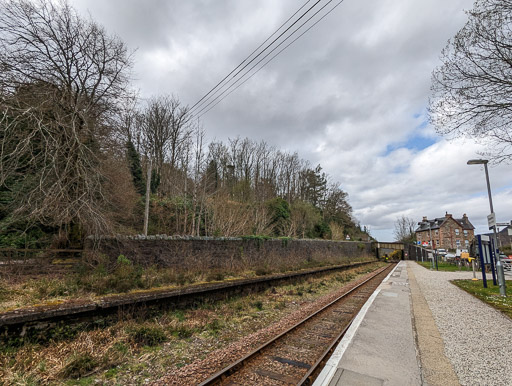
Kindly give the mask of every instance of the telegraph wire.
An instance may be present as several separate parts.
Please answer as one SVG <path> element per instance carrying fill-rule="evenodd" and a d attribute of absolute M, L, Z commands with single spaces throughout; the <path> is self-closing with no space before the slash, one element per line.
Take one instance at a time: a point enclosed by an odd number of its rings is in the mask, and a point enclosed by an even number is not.
<path fill-rule="evenodd" d="M 223 92 L 196 113 L 200 118 L 207 113 L 228 96 L 235 91 L 249 80 L 280 54 L 296 41 L 310 30 L 345 1 L 341 0 L 321 17 L 287 45 L 280 50 L 247 78 L 240 83 L 239 82 L 273 52 L 287 40 L 305 24 L 308 22 L 334 0 L 331 0 L 326 4 L 298 28 L 282 42 L 246 72 L 237 80 L 233 83 Z"/>
<path fill-rule="evenodd" d="M 218 83 L 206 94 L 190 108 L 190 112 L 199 105 L 203 103 L 200 103 L 206 98 L 216 89 L 232 74 L 238 69 L 256 52 L 267 42 L 295 16 L 302 9 L 312 0 L 308 0 L 289 18 L 273 33 L 236 67 Z M 248 63 L 244 66 L 235 74 L 231 77 L 233 78 L 235 77 L 269 48 L 271 46 L 285 34 L 308 13 L 319 3 L 323 0 L 318 0 L 307 10 L 293 23 L 284 31 Z M 227 82 L 228 84 L 231 80 Z"/>

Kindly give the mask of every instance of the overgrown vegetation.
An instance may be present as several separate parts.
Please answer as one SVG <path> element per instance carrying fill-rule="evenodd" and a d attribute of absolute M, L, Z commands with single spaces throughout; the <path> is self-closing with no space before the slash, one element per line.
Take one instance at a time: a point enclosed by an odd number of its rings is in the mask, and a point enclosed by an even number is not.
<path fill-rule="evenodd" d="M 23 282 L 12 282 L 8 285 L 0 283 L 0 312 L 33 305 L 56 304 L 69 300 L 92 300 L 99 296 L 114 294 L 163 288 L 170 288 L 198 283 L 217 281 L 240 278 L 247 278 L 304 269 L 315 268 L 334 264 L 326 261 L 319 261 L 309 258 L 304 261 L 295 261 L 293 265 L 264 265 L 252 268 L 248 266 L 244 270 L 236 271 L 216 269 L 212 270 L 199 267 L 194 270 L 185 271 L 172 268 L 143 267 L 134 263 L 121 254 L 113 264 L 105 255 L 95 255 L 96 259 L 87 264 L 83 263 L 78 267 L 76 272 L 61 277 L 51 276 L 38 279 L 30 279 Z M 372 261 L 372 258 L 352 258 L 350 262 L 365 261 Z"/>
<path fill-rule="evenodd" d="M 12 345 L 0 351 L 0 379 L 7 384 L 20 383 L 70 383 L 79 378 L 82 384 L 96 383 L 135 384 L 156 380 L 164 374 L 204 357 L 213 350 L 220 348 L 278 320 L 323 295 L 339 288 L 353 279 L 378 267 L 382 263 L 376 263 L 372 266 L 363 267 L 344 272 L 332 273 L 291 284 L 274 287 L 262 293 L 234 297 L 218 302 L 207 301 L 192 308 L 166 311 L 144 317 L 139 314 L 110 326 L 86 331 L 82 328 L 72 335 L 61 336 L 59 340 Z"/>
<path fill-rule="evenodd" d="M 153 96 L 143 102 L 134 98 L 129 77 L 132 58 L 125 45 L 117 36 L 110 35 L 92 19 L 80 15 L 66 2 L 15 0 L 0 0 L 0 13 L 0 164 L 0 247 L 32 248 L 45 246 L 66 247 L 79 244 L 89 235 L 136 234 L 146 229 L 151 234 L 172 234 L 206 236 L 232 236 L 251 235 L 344 240 L 348 234 L 352 240 L 366 239 L 366 233 L 353 218 L 346 192 L 323 171 L 320 165 L 314 166 L 294 153 L 283 152 L 265 143 L 239 138 L 225 142 L 208 141 L 187 107 L 174 95 Z"/>

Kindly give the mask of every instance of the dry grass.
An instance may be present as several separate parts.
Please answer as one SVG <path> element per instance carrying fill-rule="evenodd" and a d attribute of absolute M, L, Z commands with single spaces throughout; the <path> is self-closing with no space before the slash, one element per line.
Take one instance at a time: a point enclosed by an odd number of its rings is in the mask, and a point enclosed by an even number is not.
<path fill-rule="evenodd" d="M 209 353 L 282 318 L 307 303 L 346 284 L 350 280 L 369 271 L 370 266 L 339 273 L 332 273 L 298 283 L 275 287 L 262 293 L 236 297 L 220 302 L 202 304 L 192 309 L 163 312 L 149 320 L 125 320 L 103 329 L 79 333 L 73 338 L 55 340 L 45 345 L 27 344 L 19 348 L 5 346 L 0 353 L 0 383 L 11 384 L 68 384 L 93 382 L 123 384 L 134 384 L 143 383 L 145 379 L 155 380 L 173 369 L 177 369 L 195 360 L 203 358 Z M 376 269 L 377 263 L 370 270 Z"/>
<path fill-rule="evenodd" d="M 60 278 L 50 276 L 14 282 L 0 281 L 0 312 L 6 312 L 14 309 L 38 305 L 50 305 L 69 300 L 79 301 L 92 300 L 109 294 L 128 293 L 159 288 L 170 289 L 190 284 L 236 279 L 249 278 L 264 275 L 332 265 L 324 262 L 318 262 L 313 260 L 292 268 L 285 266 L 275 268 L 263 267 L 237 272 L 202 269 L 184 272 L 173 269 L 159 269 L 152 267 L 145 269 L 132 265 L 127 259 L 119 257 L 117 264 L 107 269 L 103 263 L 93 266 L 82 267 L 76 272 Z M 373 261 L 372 257 L 365 259 L 353 259 L 353 261 Z"/>

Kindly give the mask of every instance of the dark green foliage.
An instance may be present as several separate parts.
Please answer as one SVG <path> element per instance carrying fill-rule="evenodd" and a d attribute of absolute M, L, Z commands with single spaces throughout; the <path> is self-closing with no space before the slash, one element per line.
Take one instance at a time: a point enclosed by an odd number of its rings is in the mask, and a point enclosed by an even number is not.
<path fill-rule="evenodd" d="M 289 226 L 291 212 L 289 203 L 281 197 L 277 197 L 267 202 L 267 206 L 269 210 L 271 218 L 270 224 L 272 228 L 272 235 L 276 237 L 282 236 L 286 235 L 286 231 Z"/>
<path fill-rule="evenodd" d="M 135 146 L 130 139 L 126 144 L 126 151 L 127 159 L 135 188 L 137 192 L 141 195 L 145 195 L 145 183 L 139 155 L 135 148 Z"/>
<path fill-rule="evenodd" d="M 167 337 L 165 333 L 162 328 L 155 327 L 151 326 L 134 326 L 127 329 L 127 332 L 132 342 L 144 346 L 154 346 L 167 341 Z"/>
<path fill-rule="evenodd" d="M 323 170 L 319 164 L 314 170 L 308 168 L 304 173 L 304 177 L 305 185 L 303 191 L 303 199 L 318 208 L 322 207 L 324 202 L 327 190 L 327 178 L 326 174 L 321 172 Z"/>
<path fill-rule="evenodd" d="M 158 188 L 160 185 L 161 175 L 154 169 L 152 169 L 151 177 L 151 181 L 150 188 L 152 194 L 154 194 L 156 193 Z"/>
<path fill-rule="evenodd" d="M 41 224 L 36 224 L 32 225 L 18 221 L 14 221 L 9 217 L 0 221 L 0 248 L 18 248 L 22 249 L 29 248 L 33 248 L 37 249 L 49 246 L 53 236 L 56 234 L 57 230 L 56 228 L 42 226 Z"/>
<path fill-rule="evenodd" d="M 94 358 L 91 354 L 87 353 L 82 353 L 74 356 L 61 371 L 61 376 L 65 378 L 78 378 L 83 376 L 88 373 L 95 368 L 100 364 L 98 360 Z"/>
<path fill-rule="evenodd" d="M 348 196 L 346 192 L 337 187 L 332 187 L 329 191 L 323 208 L 324 218 L 327 223 L 334 222 L 342 226 L 351 228 L 355 226 L 352 219 L 350 215 L 352 209 L 347 200 Z"/>
<path fill-rule="evenodd" d="M 331 231 L 329 226 L 325 221 L 321 221 L 315 225 L 312 231 L 309 235 L 309 238 L 317 238 L 330 239 L 331 237 Z"/>
<path fill-rule="evenodd" d="M 48 245 L 56 228 L 42 225 L 38 222 L 28 222 L 25 217 L 18 217 L 15 212 L 20 204 L 20 198 L 27 195 L 30 190 L 37 184 L 37 180 L 34 176 L 36 170 L 44 166 L 40 163 L 34 163 L 37 158 L 43 151 L 42 146 L 43 142 L 39 136 L 33 136 L 30 151 L 15 159 L 10 154 L 14 151 L 15 147 L 28 133 L 27 125 L 23 121 L 15 125 L 18 134 L 13 140 L 3 144 L 3 150 L 0 154 L 0 162 L 6 170 L 11 165 L 10 172 L 4 182 L 0 187 L 0 247 L 27 248 L 40 248 Z M 0 141 L 3 137 L 4 125 L 14 123 L 7 119 L 0 128 Z"/>

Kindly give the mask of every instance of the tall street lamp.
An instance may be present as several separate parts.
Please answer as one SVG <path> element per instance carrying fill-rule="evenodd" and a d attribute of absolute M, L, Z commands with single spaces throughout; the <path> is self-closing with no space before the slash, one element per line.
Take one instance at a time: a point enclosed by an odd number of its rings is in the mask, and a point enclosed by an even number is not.
<path fill-rule="evenodd" d="M 498 249 L 496 227 L 495 222 L 492 227 L 494 235 L 494 257 L 496 262 L 496 266 L 498 277 L 498 282 L 500 290 L 500 295 L 506 297 L 506 286 L 503 267 L 500 260 L 497 248 Z M 483 164 L 484 166 L 486 178 L 488 194 L 491 215 L 495 215 L 494 214 L 491 191 L 487 165 L 489 160 L 479 159 L 468 160 L 467 163 L 469 165 L 478 165 Z"/>

